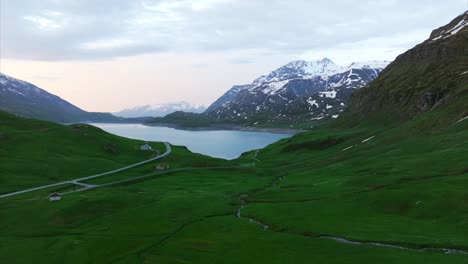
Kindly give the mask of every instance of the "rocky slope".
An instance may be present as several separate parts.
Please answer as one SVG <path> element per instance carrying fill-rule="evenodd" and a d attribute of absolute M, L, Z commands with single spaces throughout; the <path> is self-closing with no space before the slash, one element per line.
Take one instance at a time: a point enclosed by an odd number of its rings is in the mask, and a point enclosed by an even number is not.
<path fill-rule="evenodd" d="M 391 63 L 377 79 L 368 86 L 358 91 L 351 96 L 348 113 L 355 116 L 355 120 L 374 114 L 392 113 L 391 117 L 403 121 L 419 113 L 437 109 L 442 105 L 447 105 L 450 101 L 450 111 L 457 112 L 454 118 L 462 118 L 468 115 L 468 15 L 468 11 L 455 18 L 448 24 L 433 31 L 429 38 L 425 41 L 397 57 L 395 61 Z"/>
<path fill-rule="evenodd" d="M 326 58 L 321 60 L 311 62 L 303 61 L 293 61 L 264 76 L 258 78 L 248 85 L 235 86 L 226 93 L 210 106 L 205 113 L 217 120 L 226 120 L 237 123 L 250 123 L 254 125 L 258 122 L 274 122 L 281 119 L 286 121 L 296 119 L 314 120 L 333 117 L 338 117 L 346 106 L 348 98 L 354 90 L 365 86 L 377 77 L 389 62 L 374 61 L 359 63 L 354 63 L 346 67 L 341 67 Z"/>
<path fill-rule="evenodd" d="M 251 84 L 246 84 L 248 85 L 235 85 L 229 90 L 219 98 L 207 108 L 205 112 L 209 113 L 220 108 L 225 104 L 235 99 L 237 95 L 238 95 L 240 91 L 249 89 L 255 86 Z"/>
<path fill-rule="evenodd" d="M 87 112 L 79 108 L 65 100 L 42 89 L 30 83 L 10 77 L 4 74 L 0 73 L 0 109 L 18 116 L 62 123 L 73 122 L 118 122 L 141 123 L 147 119 L 128 119 L 116 117 L 108 113 L 99 113 Z"/>

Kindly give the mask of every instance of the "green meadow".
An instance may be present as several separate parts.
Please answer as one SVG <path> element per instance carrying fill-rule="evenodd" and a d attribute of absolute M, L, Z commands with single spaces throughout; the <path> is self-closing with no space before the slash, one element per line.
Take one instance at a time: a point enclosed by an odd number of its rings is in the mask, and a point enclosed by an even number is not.
<path fill-rule="evenodd" d="M 406 122 L 371 121 L 355 126 L 338 122 L 323 123 L 320 128 L 284 139 L 261 150 L 245 153 L 236 160 L 228 161 L 191 153 L 184 147 L 172 146 L 173 152 L 162 159 L 119 173 L 86 181 L 103 187 L 63 195 L 61 202 L 49 202 L 47 195 L 53 191 L 69 191 L 72 187 L 67 185 L 0 199 L 0 263 L 9 263 L 468 263 L 468 254 L 445 254 L 441 248 L 468 251 L 468 121 L 457 122 L 447 117 L 449 112 L 432 112 Z M 0 129 L 1 192 L 5 193 L 102 172 L 125 166 L 153 157 L 154 153 L 138 150 L 142 142 L 118 137 L 88 125 L 63 126 L 44 122 L 17 118 L 3 113 Z M 344 243 L 322 236 L 331 236 L 357 242 L 381 243 L 407 248 L 403 249 L 368 244 Z M 155 170 L 155 165 L 167 162 L 171 167 L 164 171 Z M 150 143 L 156 148 L 165 151 L 161 143 Z M 267 230 L 250 219 L 269 225 Z M 242 205 L 241 218 L 236 217 Z"/>

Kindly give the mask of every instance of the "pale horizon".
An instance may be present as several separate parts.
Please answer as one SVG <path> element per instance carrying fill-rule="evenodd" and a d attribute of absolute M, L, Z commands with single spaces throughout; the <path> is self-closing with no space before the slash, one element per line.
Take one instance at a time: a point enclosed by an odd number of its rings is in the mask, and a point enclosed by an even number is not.
<path fill-rule="evenodd" d="M 330 1 L 320 6 L 308 1 L 301 3 L 273 3 L 266 1 L 249 2 L 224 0 L 184 1 L 103 1 L 98 4 L 88 1 L 73 4 L 69 1 L 44 1 L 39 4 L 31 0 L 11 1 L 0 0 L 1 23 L 0 72 L 31 83 L 61 97 L 87 111 L 114 112 L 138 106 L 184 101 L 199 105 L 207 106 L 234 85 L 250 83 L 257 77 L 294 60 L 315 60 L 327 57 L 337 64 L 344 66 L 356 61 L 383 60 L 391 61 L 398 55 L 428 38 L 432 30 L 447 23 L 465 10 L 466 4 L 465 0 L 441 1 L 387 1 L 379 3 L 364 0 L 358 3 Z M 109 6 L 115 8 L 114 12 L 106 12 Z M 279 15 L 283 19 L 275 20 Z"/>

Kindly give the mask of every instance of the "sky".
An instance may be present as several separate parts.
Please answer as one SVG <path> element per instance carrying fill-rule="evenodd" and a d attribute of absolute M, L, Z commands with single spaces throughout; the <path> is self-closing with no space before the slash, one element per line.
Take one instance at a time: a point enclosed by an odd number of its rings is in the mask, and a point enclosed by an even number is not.
<path fill-rule="evenodd" d="M 298 0 L 72 0 L 0 0 L 0 72 L 32 83 L 88 111 L 116 112 L 123 109 L 142 105 L 184 101 L 207 106 L 235 84 L 244 84 L 293 60 L 315 60 L 327 57 L 341 66 L 355 61 L 390 60 L 427 38 L 432 30 L 444 25 L 467 9 L 467 0 L 381 0 L 328 0 L 324 1 Z"/>

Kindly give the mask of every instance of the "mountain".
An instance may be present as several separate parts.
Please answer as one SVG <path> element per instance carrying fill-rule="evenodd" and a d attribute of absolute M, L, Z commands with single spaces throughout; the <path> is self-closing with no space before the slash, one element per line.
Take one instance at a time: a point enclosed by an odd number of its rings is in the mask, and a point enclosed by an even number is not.
<path fill-rule="evenodd" d="M 114 115 L 128 118 L 133 117 L 140 117 L 144 116 L 159 117 L 164 116 L 177 111 L 180 111 L 196 113 L 201 113 L 205 111 L 206 107 L 199 105 L 193 105 L 187 102 L 182 101 L 180 102 L 168 103 L 152 105 L 137 106 L 137 107 L 127 109 L 114 113 Z"/>
<path fill-rule="evenodd" d="M 324 59 L 310 62 L 302 60 L 297 61 L 293 61 L 277 69 L 266 75 L 264 75 L 254 80 L 253 85 L 258 86 L 265 83 L 282 81 L 286 80 L 295 79 L 303 79 L 309 76 L 314 76 L 321 75 L 326 73 L 335 71 L 340 70 L 341 67 L 338 66 L 329 59 L 325 57 Z"/>
<path fill-rule="evenodd" d="M 204 128 L 211 127 L 217 123 L 213 118 L 208 115 L 181 111 L 177 111 L 167 115 L 163 117 L 154 117 L 147 121 L 146 125 L 153 125 L 157 126 L 160 125 L 169 127 L 180 128 L 180 129 L 189 128 L 193 129 L 196 128 Z"/>
<path fill-rule="evenodd" d="M 43 120 L 61 123 L 76 122 L 122 122 L 137 123 L 144 122 L 147 118 L 128 119 L 120 118 L 107 113 L 87 112 L 81 109 L 65 100 L 42 89 L 30 83 L 0 73 L 0 109 L 18 116 Z"/>
<path fill-rule="evenodd" d="M 382 70 L 387 66 L 388 62 L 384 61 L 356 62 L 346 67 L 338 66 L 328 58 L 310 62 L 301 60 L 291 62 L 273 71 L 254 80 L 250 85 L 236 85 L 223 95 L 204 112 L 217 120 L 228 120 L 236 122 L 253 123 L 259 121 L 273 122 L 282 119 L 286 121 L 299 118 L 309 120 L 313 120 L 339 116 L 346 106 L 348 98 L 354 90 L 365 86 L 377 77 Z"/>
<path fill-rule="evenodd" d="M 348 113 L 356 120 L 379 114 L 399 120 L 406 120 L 420 113 L 439 109 L 450 104 L 450 111 L 458 114 L 452 115 L 452 123 L 454 118 L 462 118 L 468 115 L 468 10 L 454 19 L 448 24 L 433 31 L 428 39 L 415 47 L 400 55 L 385 70 L 377 79 L 368 86 L 358 91 L 351 96 Z"/>
<path fill-rule="evenodd" d="M 238 95 L 240 91 L 249 89 L 255 86 L 251 84 L 246 84 L 248 85 L 235 85 L 229 90 L 219 98 L 207 108 L 205 112 L 209 113 L 221 107 L 225 104 L 233 100 Z"/>

